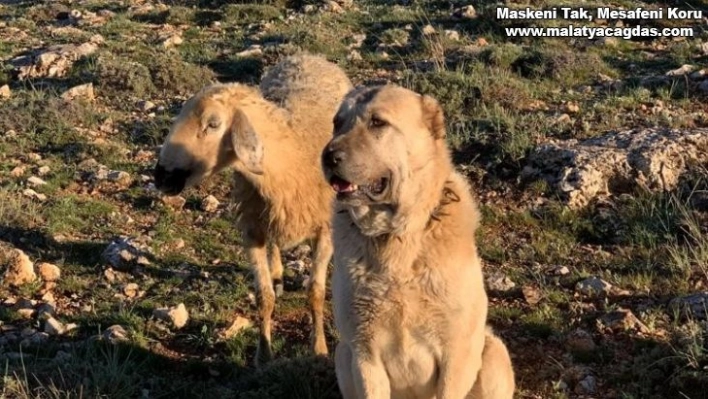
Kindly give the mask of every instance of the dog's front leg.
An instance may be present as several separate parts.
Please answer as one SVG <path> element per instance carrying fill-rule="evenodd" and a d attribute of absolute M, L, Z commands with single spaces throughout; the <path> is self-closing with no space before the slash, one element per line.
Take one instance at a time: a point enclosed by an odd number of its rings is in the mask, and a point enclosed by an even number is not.
<path fill-rule="evenodd" d="M 378 357 L 372 357 L 362 358 L 355 355 L 352 361 L 352 371 L 354 379 L 354 383 L 357 394 L 357 398 L 362 399 L 391 399 L 390 383 L 385 368 Z"/>
<path fill-rule="evenodd" d="M 461 337 L 463 339 L 455 338 L 459 342 L 454 342 L 449 345 L 447 353 L 445 353 L 440 366 L 440 373 L 437 385 L 437 392 L 436 399 L 462 399 L 466 397 L 471 390 L 476 380 L 482 365 L 482 354 L 484 346 L 484 337 L 470 344 L 468 337 L 466 342 L 461 342 L 465 339 Z"/>

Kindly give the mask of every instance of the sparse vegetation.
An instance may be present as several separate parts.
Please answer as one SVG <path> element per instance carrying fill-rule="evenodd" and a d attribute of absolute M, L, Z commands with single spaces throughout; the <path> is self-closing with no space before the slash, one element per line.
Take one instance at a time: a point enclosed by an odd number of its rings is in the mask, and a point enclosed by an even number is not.
<path fill-rule="evenodd" d="M 647 127 L 707 128 L 708 77 L 690 75 L 708 65 L 708 30 L 697 20 L 694 38 L 603 41 L 504 37 L 504 26 L 531 26 L 531 21 L 496 21 L 493 2 L 475 2 L 476 18 L 451 17 L 451 11 L 467 3 L 422 0 L 404 3 L 374 0 L 325 2 L 317 1 L 158 1 L 137 2 L 56 0 L 48 2 L 0 1 L 0 88 L 7 83 L 10 96 L 0 95 L 0 272 L 5 272 L 11 247 L 23 250 L 33 262 L 49 262 L 61 267 L 61 277 L 54 286 L 38 281 L 19 287 L 0 286 L 0 398 L 133 398 L 138 397 L 339 398 L 332 361 L 311 358 L 308 351 L 309 321 L 303 284 L 309 262 L 302 247 L 287 257 L 285 292 L 275 311 L 274 348 L 277 360 L 260 371 L 252 368 L 257 338 L 252 328 L 221 336 L 237 315 L 256 320 L 249 273 L 230 214 L 228 172 L 186 193 L 181 204 L 162 199 L 150 187 L 156 151 L 184 99 L 211 81 L 257 83 L 264 69 L 284 55 L 303 50 L 322 53 L 345 68 L 355 82 L 393 81 L 438 98 L 445 109 L 449 136 L 457 165 L 467 173 L 479 197 L 484 218 L 477 242 L 488 274 L 499 273 L 513 281 L 513 287 L 490 293 L 490 322 L 509 346 L 517 372 L 518 398 L 708 398 L 708 325 L 700 304 L 690 313 L 675 300 L 706 292 L 708 285 L 708 173 L 701 164 L 671 192 L 659 193 L 632 189 L 579 209 L 569 208 L 547 180 L 520 181 L 529 151 L 550 140 L 585 139 L 616 130 Z M 97 43 L 96 51 L 65 64 L 61 74 L 42 67 L 20 77 L 21 57 L 55 44 L 79 44 Z M 100 254 L 119 236 L 132 237 L 148 261 L 126 269 L 110 267 Z M 703 1 L 627 1 L 591 3 L 597 6 L 706 8 Z M 154 309 L 180 303 L 189 310 L 189 322 L 181 330 L 153 316 Z M 35 312 L 51 300 L 57 321 L 77 327 L 59 335 L 44 335 L 46 320 Z M 576 284 L 594 276 L 611 285 L 602 296 L 580 294 Z M 71 99 L 61 98 L 67 89 L 91 83 L 95 95 Z M 204 210 L 200 202 L 210 193 L 222 203 L 215 211 Z M 107 327 L 122 325 L 126 336 L 106 338 Z M 327 314 L 328 345 L 334 345 L 337 335 Z M 691 73 L 666 76 L 686 64 L 693 66 Z M 569 2 L 540 0 L 533 7 L 555 6 Z M 617 321 L 608 317 L 627 310 L 633 315 Z M 589 24 L 634 24 L 630 21 L 594 21 Z M 647 26 L 672 26 L 672 21 L 649 21 Z M 582 329 L 581 342 L 569 342 Z"/>

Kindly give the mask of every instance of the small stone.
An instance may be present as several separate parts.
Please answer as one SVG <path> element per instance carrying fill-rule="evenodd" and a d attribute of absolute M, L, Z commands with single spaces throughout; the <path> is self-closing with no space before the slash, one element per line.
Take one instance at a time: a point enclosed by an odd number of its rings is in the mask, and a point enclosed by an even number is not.
<path fill-rule="evenodd" d="M 138 107 L 141 111 L 145 112 L 149 112 L 155 109 L 156 108 L 156 104 L 148 100 L 143 100 L 145 101 L 141 101 L 138 103 Z"/>
<path fill-rule="evenodd" d="M 10 255 L 10 259 L 4 278 L 5 283 L 14 286 L 19 286 L 36 281 L 36 276 L 33 265 L 29 258 L 25 253 L 18 249 L 14 249 Z"/>
<path fill-rule="evenodd" d="M 43 202 L 47 200 L 47 196 L 44 194 L 38 193 L 34 190 L 30 189 L 26 189 L 21 193 L 25 196 L 29 198 L 37 200 L 41 202 Z"/>
<path fill-rule="evenodd" d="M 533 306 L 537 304 L 542 300 L 543 296 L 541 291 L 537 288 L 529 285 L 524 285 L 526 286 L 522 286 L 522 293 L 526 301 L 529 305 Z"/>
<path fill-rule="evenodd" d="M 29 338 L 29 342 L 33 345 L 40 345 L 48 341 L 50 336 L 47 333 L 43 332 L 37 332 Z"/>
<path fill-rule="evenodd" d="M 572 118 L 566 113 L 565 113 L 556 118 L 556 123 L 559 124 L 568 124 L 568 123 L 572 122 Z"/>
<path fill-rule="evenodd" d="M 127 283 L 123 288 L 123 292 L 126 297 L 131 298 L 138 296 L 139 288 L 138 284 L 134 283 Z"/>
<path fill-rule="evenodd" d="M 306 14 L 311 14 L 317 11 L 316 7 L 312 4 L 307 4 L 303 6 L 303 12 Z"/>
<path fill-rule="evenodd" d="M 596 277 L 591 277 L 577 283 L 575 288 L 579 293 L 587 295 L 600 295 L 609 293 L 610 289 L 613 288 L 611 284 L 600 278 Z"/>
<path fill-rule="evenodd" d="M 20 299 L 13 307 L 18 315 L 22 318 L 27 320 L 31 319 L 35 316 L 36 312 L 34 305 L 31 300 L 24 299 Z"/>
<path fill-rule="evenodd" d="M 585 352 L 583 353 L 593 352 L 597 347 L 590 333 L 582 329 L 576 329 L 569 334 L 566 338 L 566 346 L 569 351 L 576 352 Z"/>
<path fill-rule="evenodd" d="M 112 283 L 116 281 L 116 275 L 115 271 L 111 268 L 107 268 L 104 272 L 104 276 L 109 283 Z"/>
<path fill-rule="evenodd" d="M 473 19 L 477 17 L 476 11 L 474 7 L 472 5 L 468 5 L 457 9 L 453 12 L 453 16 L 457 18 L 469 19 Z"/>
<path fill-rule="evenodd" d="M 50 292 L 47 292 L 42 295 L 41 300 L 48 303 L 52 304 L 56 302 L 54 295 Z"/>
<path fill-rule="evenodd" d="M 567 266 L 553 266 L 555 267 L 551 268 L 550 272 L 552 275 L 563 276 L 567 275 L 571 272 Z"/>
<path fill-rule="evenodd" d="M 140 259 L 145 257 L 141 249 L 143 246 L 137 243 L 132 239 L 124 237 L 120 237 L 120 238 L 113 240 L 104 251 L 102 254 L 102 259 L 112 267 L 121 271 L 130 271 L 134 268 L 136 264 L 141 264 L 141 262 L 146 265 L 150 263 L 147 259 Z"/>
<path fill-rule="evenodd" d="M 37 313 L 39 317 L 45 317 L 53 315 L 55 312 L 55 306 L 50 303 L 44 303 L 40 305 L 39 305 L 37 309 Z M 42 316 L 46 314 L 48 316 Z"/>
<path fill-rule="evenodd" d="M 106 179 L 110 181 L 115 182 L 126 185 L 129 185 L 132 181 L 131 175 L 129 173 L 122 171 L 111 171 L 107 174 Z"/>
<path fill-rule="evenodd" d="M 253 323 L 249 320 L 241 316 L 237 316 L 231 325 L 226 329 L 220 333 L 220 338 L 225 340 L 230 339 L 237 335 L 244 330 L 248 329 L 248 328 L 252 327 Z"/>
<path fill-rule="evenodd" d="M 35 187 L 42 186 L 47 184 L 45 181 L 40 178 L 35 176 L 31 176 L 31 177 L 27 179 L 27 184 L 33 187 Z"/>
<path fill-rule="evenodd" d="M 45 319 L 44 332 L 54 336 L 63 334 L 65 330 L 65 326 L 59 321 L 50 315 Z"/>
<path fill-rule="evenodd" d="M 349 54 L 347 56 L 347 60 L 352 61 L 359 61 L 363 60 L 363 58 L 358 50 L 351 50 Z"/>
<path fill-rule="evenodd" d="M 72 101 L 76 99 L 83 99 L 91 101 L 95 100 L 95 95 L 93 85 L 92 83 L 88 83 L 73 87 L 66 91 L 60 97 L 66 101 Z"/>
<path fill-rule="evenodd" d="M 178 210 L 182 209 L 186 202 L 186 199 L 180 196 L 162 196 L 161 201 L 166 205 L 174 210 Z"/>
<path fill-rule="evenodd" d="M 706 68 L 702 69 L 701 69 L 692 73 L 691 72 L 690 78 L 693 80 L 700 80 L 705 78 L 708 77 L 708 69 L 704 69 Z"/>
<path fill-rule="evenodd" d="M 596 390 L 597 386 L 597 382 L 595 377 L 591 375 L 588 375 L 578 383 L 575 390 L 577 394 L 594 394 Z"/>
<path fill-rule="evenodd" d="M 490 275 L 486 278 L 486 282 L 489 289 L 493 291 L 503 292 L 507 292 L 511 290 L 517 286 L 510 278 L 503 274 L 498 272 Z"/>
<path fill-rule="evenodd" d="M 5 84 L 5 85 L 0 86 L 0 99 L 6 99 L 10 98 L 12 94 L 9 85 Z"/>
<path fill-rule="evenodd" d="M 162 45 L 164 48 L 168 48 L 172 47 L 177 46 L 183 43 L 183 40 L 181 36 L 177 34 L 171 36 L 164 40 L 163 39 Z"/>
<path fill-rule="evenodd" d="M 337 2 L 330 0 L 326 1 L 323 7 L 324 10 L 330 12 L 334 13 L 339 14 L 344 12 L 344 10 Z"/>
<path fill-rule="evenodd" d="M 708 80 L 704 80 L 699 86 L 699 91 L 700 89 L 703 93 L 708 94 Z"/>
<path fill-rule="evenodd" d="M 431 24 L 427 24 L 427 25 L 423 27 L 422 32 L 423 35 L 426 36 L 431 36 L 436 34 L 437 33 L 436 30 Z"/>
<path fill-rule="evenodd" d="M 601 325 L 608 328 L 614 332 L 622 332 L 635 330 L 643 333 L 647 333 L 651 330 L 643 323 L 628 309 L 619 309 L 602 316 L 597 322 Z"/>
<path fill-rule="evenodd" d="M 676 298 L 670 301 L 669 305 L 672 310 L 679 313 L 682 317 L 691 318 L 699 320 L 704 320 L 708 319 L 708 291 L 700 292 Z"/>
<path fill-rule="evenodd" d="M 50 167 L 45 165 L 46 166 L 39 167 L 37 171 L 39 175 L 40 176 L 44 176 L 50 173 L 51 170 Z"/>
<path fill-rule="evenodd" d="M 78 20 L 82 18 L 82 13 L 78 10 L 74 9 L 70 11 L 69 15 L 71 19 Z"/>
<path fill-rule="evenodd" d="M 60 278 L 61 272 L 59 267 L 50 263 L 42 262 L 37 265 L 37 270 L 42 280 L 46 282 L 52 282 L 56 281 Z"/>
<path fill-rule="evenodd" d="M 688 64 L 684 64 L 679 68 L 669 71 L 664 75 L 668 76 L 672 76 L 673 77 L 686 75 L 691 73 L 696 68 L 693 66 Z"/>
<path fill-rule="evenodd" d="M 127 341 L 128 339 L 128 333 L 124 326 L 118 325 L 113 325 L 104 330 L 101 337 L 109 342 L 114 344 L 118 342 Z"/>
<path fill-rule="evenodd" d="M 173 326 L 179 329 L 183 327 L 187 324 L 189 317 L 188 311 L 183 303 L 181 303 L 176 306 L 171 307 L 167 308 L 159 308 L 154 310 L 153 313 L 154 316 L 159 319 L 170 322 Z"/>
<path fill-rule="evenodd" d="M 458 41 L 460 40 L 460 35 L 458 31 L 452 30 L 445 30 L 444 33 L 445 37 L 449 39 L 449 40 Z"/>
<path fill-rule="evenodd" d="M 174 240 L 173 240 L 170 246 L 174 249 L 177 250 L 184 248 L 186 244 L 184 240 L 185 239 L 179 238 Z"/>
<path fill-rule="evenodd" d="M 263 51 L 261 47 L 257 45 L 254 45 L 245 50 L 242 51 L 235 54 L 237 57 L 241 58 L 258 57 L 263 55 Z"/>
<path fill-rule="evenodd" d="M 26 171 L 26 167 L 24 166 L 18 166 L 14 168 L 13 168 L 10 174 L 13 177 L 18 177 L 22 176 L 25 172 Z"/>
<path fill-rule="evenodd" d="M 576 113 L 580 111 L 580 108 L 578 104 L 573 102 L 569 102 L 565 104 L 565 110 L 566 112 L 571 114 Z"/>
<path fill-rule="evenodd" d="M 25 328 L 21 331 L 20 336 L 23 338 L 27 338 L 32 336 L 36 334 L 37 332 L 37 330 L 33 328 Z"/>
<path fill-rule="evenodd" d="M 203 199 L 201 203 L 201 209 L 206 212 L 212 213 L 219 209 L 218 208 L 220 203 L 213 195 L 209 195 Z"/>

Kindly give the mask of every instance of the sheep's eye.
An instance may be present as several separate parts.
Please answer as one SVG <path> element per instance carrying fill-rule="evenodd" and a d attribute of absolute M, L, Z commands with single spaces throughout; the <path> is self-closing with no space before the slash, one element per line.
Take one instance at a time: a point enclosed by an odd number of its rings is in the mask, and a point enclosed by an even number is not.
<path fill-rule="evenodd" d="M 375 128 L 380 128 L 388 124 L 387 123 L 387 122 L 383 120 L 376 116 L 372 116 L 370 120 L 370 127 Z"/>
<path fill-rule="evenodd" d="M 219 119 L 213 118 L 211 118 L 208 120 L 207 127 L 211 129 L 215 129 L 219 127 L 221 125 L 221 121 Z"/>

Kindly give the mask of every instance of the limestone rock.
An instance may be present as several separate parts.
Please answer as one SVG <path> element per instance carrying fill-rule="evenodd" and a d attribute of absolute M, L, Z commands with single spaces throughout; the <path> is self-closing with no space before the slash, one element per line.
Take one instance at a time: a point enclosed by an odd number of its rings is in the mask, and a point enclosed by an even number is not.
<path fill-rule="evenodd" d="M 48 282 L 52 282 L 56 281 L 60 278 L 61 272 L 59 267 L 53 264 L 42 262 L 37 265 L 37 271 L 43 281 Z"/>
<path fill-rule="evenodd" d="M 155 317 L 164 321 L 170 322 L 175 328 L 179 329 L 185 326 L 189 319 L 189 314 L 184 304 L 182 302 L 176 306 L 155 309 L 153 313 Z"/>
<path fill-rule="evenodd" d="M 687 130 L 653 128 L 649 129 L 638 129 L 606 134 L 602 136 L 581 141 L 574 139 L 563 141 L 555 141 L 539 146 L 529 155 L 528 162 L 522 173 L 523 178 L 546 180 L 567 202 L 569 206 L 576 208 L 583 207 L 597 197 L 609 196 L 616 192 L 626 192 L 629 187 L 638 186 L 654 191 L 672 190 L 676 188 L 680 178 L 694 164 L 706 164 L 708 160 L 708 129 L 697 129 Z"/>
<path fill-rule="evenodd" d="M 24 284 L 30 283 L 36 280 L 36 275 L 34 269 L 33 264 L 27 255 L 19 249 L 15 249 L 10 253 L 8 266 L 4 278 L 5 283 L 14 286 L 20 286 Z"/>
<path fill-rule="evenodd" d="M 60 78 L 66 76 L 74 62 L 83 57 L 88 56 L 96 52 L 103 41 L 103 39 L 100 35 L 96 35 L 87 42 L 79 45 L 73 44 L 60 44 L 37 50 L 28 55 L 21 56 L 10 60 L 10 64 L 14 66 L 18 73 L 18 78 L 21 80 L 33 78 Z"/>

